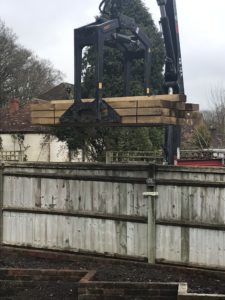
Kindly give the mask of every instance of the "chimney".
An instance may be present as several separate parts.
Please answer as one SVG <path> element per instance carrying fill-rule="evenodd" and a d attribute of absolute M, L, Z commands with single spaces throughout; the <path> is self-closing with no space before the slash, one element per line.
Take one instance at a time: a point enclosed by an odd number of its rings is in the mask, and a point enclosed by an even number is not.
<path fill-rule="evenodd" d="M 9 114 L 12 115 L 10 114 L 15 114 L 19 109 L 19 100 L 17 98 L 13 98 L 15 99 L 10 100 L 9 105 Z"/>

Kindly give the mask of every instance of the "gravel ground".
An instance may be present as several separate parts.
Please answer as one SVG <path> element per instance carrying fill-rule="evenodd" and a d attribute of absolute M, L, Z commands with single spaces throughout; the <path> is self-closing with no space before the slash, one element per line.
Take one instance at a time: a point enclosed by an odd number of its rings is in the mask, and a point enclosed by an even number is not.
<path fill-rule="evenodd" d="M 73 262 L 66 259 L 52 259 L 32 257 L 21 253 L 16 255 L 12 253 L 0 252 L 0 268 L 52 269 L 93 270 L 97 271 L 94 280 L 99 281 L 120 281 L 143 282 L 188 282 L 189 292 L 200 293 L 212 293 L 225 294 L 225 273 L 205 271 L 193 269 L 156 265 L 150 265 L 146 263 L 131 262 L 118 260 L 99 258 L 88 256 L 73 255 Z M 76 299 L 76 283 L 70 282 L 35 282 L 34 286 L 16 286 L 16 282 L 12 288 L 1 280 L 0 299 L 5 299 L 42 300 L 49 299 L 60 300 L 64 300 Z"/>

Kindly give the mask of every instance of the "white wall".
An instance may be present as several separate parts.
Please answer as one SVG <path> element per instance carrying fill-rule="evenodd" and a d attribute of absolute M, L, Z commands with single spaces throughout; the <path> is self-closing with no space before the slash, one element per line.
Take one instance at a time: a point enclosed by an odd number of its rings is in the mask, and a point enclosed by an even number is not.
<path fill-rule="evenodd" d="M 24 142 L 21 148 L 19 144 L 15 134 L 0 134 L 2 141 L 3 151 L 18 151 L 22 150 L 25 151 L 26 160 L 36 162 L 69 162 L 69 152 L 67 146 L 65 142 L 58 141 L 56 137 L 43 134 L 27 133 L 29 134 L 24 134 Z M 81 161 L 81 155 L 72 160 L 75 161 Z"/>

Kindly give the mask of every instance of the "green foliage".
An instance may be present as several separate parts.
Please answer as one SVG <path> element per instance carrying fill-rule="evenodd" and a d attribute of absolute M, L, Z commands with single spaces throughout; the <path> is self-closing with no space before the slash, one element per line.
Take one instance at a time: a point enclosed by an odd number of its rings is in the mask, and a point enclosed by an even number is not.
<path fill-rule="evenodd" d="M 148 130 L 149 138 L 152 144 L 152 149 L 150 150 L 158 150 L 162 148 L 162 145 L 164 145 L 165 132 L 164 128 L 159 128 L 154 127 L 156 128 L 148 128 Z"/>
<path fill-rule="evenodd" d="M 62 141 L 66 141 L 70 151 L 78 151 L 80 148 L 84 151 L 86 158 L 90 160 L 103 161 L 105 160 L 106 151 L 148 151 L 155 150 L 161 148 L 162 141 L 163 137 L 163 130 L 156 128 L 149 130 L 149 128 L 132 128 L 124 127 L 126 128 L 114 127 L 110 128 L 106 127 L 97 127 L 93 128 L 87 127 L 77 127 L 71 128 L 71 125 L 66 127 L 58 127 L 54 130 L 54 134 L 57 135 L 58 139 Z"/>
<path fill-rule="evenodd" d="M 90 128 L 69 128 L 58 128 L 56 133 L 60 140 L 66 140 L 70 150 L 83 149 L 86 155 L 91 159 L 100 161 L 104 159 L 105 150 L 122 151 L 145 151 L 159 149 L 163 143 L 163 129 L 157 128 Z M 151 16 L 141 0 L 132 0 L 128 6 L 124 7 L 122 13 L 134 18 L 142 30 L 147 34 L 151 41 L 152 47 L 151 89 L 156 93 L 162 88 L 162 73 L 164 62 L 164 53 L 163 40 L 154 23 Z M 104 52 L 104 67 L 103 90 L 103 97 L 110 97 L 123 96 L 123 83 L 124 61 L 123 54 L 118 50 L 110 48 L 106 48 Z M 85 49 L 83 57 L 83 71 L 82 94 L 82 98 L 94 98 L 95 94 L 95 75 L 94 77 L 95 68 L 94 64 L 95 60 L 93 49 L 89 47 Z M 144 59 L 133 62 L 132 70 L 131 95 L 144 95 Z"/>

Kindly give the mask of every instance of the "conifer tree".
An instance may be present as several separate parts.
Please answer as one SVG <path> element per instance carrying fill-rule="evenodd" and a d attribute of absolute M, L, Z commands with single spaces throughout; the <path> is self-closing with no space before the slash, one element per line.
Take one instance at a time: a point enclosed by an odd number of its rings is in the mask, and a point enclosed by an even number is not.
<path fill-rule="evenodd" d="M 149 38 L 151 42 L 152 59 L 151 78 L 151 87 L 154 93 L 158 93 L 162 88 L 162 81 L 163 83 L 162 73 L 164 62 L 164 50 L 162 37 L 154 23 L 151 15 L 141 0 L 133 0 L 129 1 L 129 5 L 124 5 L 122 12 L 124 14 L 135 19 L 136 23 Z M 105 47 L 104 56 L 104 68 L 103 91 L 105 97 L 123 96 L 123 55 L 119 50 Z M 94 97 L 95 80 L 94 79 L 94 56 L 92 47 L 88 49 L 84 54 L 83 69 L 84 67 L 83 88 L 83 98 L 89 98 Z M 143 89 L 144 71 L 143 60 L 134 61 L 132 68 L 132 74 L 131 95 L 143 95 Z"/>

